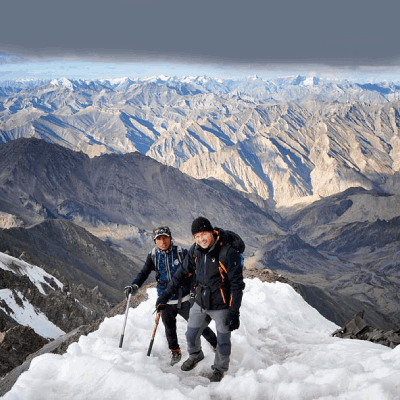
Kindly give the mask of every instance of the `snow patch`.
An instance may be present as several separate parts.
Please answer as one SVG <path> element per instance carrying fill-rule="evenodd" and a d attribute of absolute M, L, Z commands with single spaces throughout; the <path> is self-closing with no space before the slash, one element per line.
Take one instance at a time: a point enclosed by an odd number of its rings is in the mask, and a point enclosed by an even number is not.
<path fill-rule="evenodd" d="M 1 304 L 4 303 L 14 311 L 10 316 L 18 323 L 21 325 L 30 327 L 38 334 L 47 339 L 54 339 L 66 333 L 63 331 L 50 321 L 48 319 L 45 315 L 32 306 L 23 296 L 19 291 L 12 291 L 9 289 L 0 289 L 0 308 L 7 314 L 7 308 Z M 17 296 L 22 304 L 22 306 L 16 302 L 15 296 Z"/>
<path fill-rule="evenodd" d="M 10 271 L 19 276 L 27 275 L 30 280 L 38 289 L 42 294 L 46 294 L 42 286 L 42 283 L 48 285 L 45 278 L 49 280 L 53 280 L 62 291 L 63 285 L 60 281 L 50 274 L 45 271 L 41 268 L 30 264 L 24 261 L 5 254 L 0 252 L 0 268 L 4 270 Z"/>

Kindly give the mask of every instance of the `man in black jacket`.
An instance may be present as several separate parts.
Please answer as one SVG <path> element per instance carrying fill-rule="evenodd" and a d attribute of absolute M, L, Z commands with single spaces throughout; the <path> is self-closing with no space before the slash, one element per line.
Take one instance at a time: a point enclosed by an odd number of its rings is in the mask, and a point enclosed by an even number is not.
<path fill-rule="evenodd" d="M 244 287 L 243 277 L 240 257 L 238 252 L 227 241 L 227 234 L 221 229 L 213 228 L 209 220 L 203 217 L 199 217 L 193 221 L 191 228 L 195 243 L 189 250 L 182 265 L 175 274 L 164 293 L 158 297 L 156 304 L 158 310 L 163 309 L 169 298 L 182 281 L 190 275 L 195 274 L 197 282 L 195 303 L 190 310 L 189 320 L 186 335 L 189 357 L 181 366 L 181 370 L 188 371 L 194 368 L 204 357 L 200 340 L 201 333 L 207 326 L 211 318 L 215 321 L 217 330 L 217 348 L 212 368 L 213 372 L 210 378 L 211 382 L 219 382 L 223 377 L 229 366 L 231 350 L 231 331 L 238 329 L 240 324 L 239 313 Z"/>

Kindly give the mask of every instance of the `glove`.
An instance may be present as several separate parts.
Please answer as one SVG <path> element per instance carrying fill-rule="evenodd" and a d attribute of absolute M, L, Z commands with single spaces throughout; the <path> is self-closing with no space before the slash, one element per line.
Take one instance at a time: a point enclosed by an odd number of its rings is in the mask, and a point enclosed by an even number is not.
<path fill-rule="evenodd" d="M 156 305 L 156 311 L 158 312 L 162 312 L 166 307 L 167 302 L 168 300 L 162 295 L 161 295 L 157 298 Z"/>
<path fill-rule="evenodd" d="M 126 286 L 124 289 L 124 291 L 126 298 L 128 298 L 130 293 L 133 297 L 137 293 L 139 288 L 138 285 L 134 284 L 130 286 Z"/>
<path fill-rule="evenodd" d="M 239 317 L 240 315 L 239 311 L 237 311 L 229 310 L 226 319 L 226 324 L 228 327 L 230 331 L 232 331 L 238 329 L 240 325 L 240 321 Z"/>

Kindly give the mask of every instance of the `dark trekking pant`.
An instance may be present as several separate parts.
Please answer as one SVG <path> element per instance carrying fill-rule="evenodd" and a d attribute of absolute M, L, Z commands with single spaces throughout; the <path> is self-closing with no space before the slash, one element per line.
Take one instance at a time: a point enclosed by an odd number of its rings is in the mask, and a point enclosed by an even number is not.
<path fill-rule="evenodd" d="M 218 310 L 208 310 L 202 309 L 196 302 L 191 309 L 186 336 L 189 355 L 189 358 L 197 359 L 201 359 L 205 356 L 202 351 L 200 337 L 204 329 L 208 326 L 210 317 L 215 321 L 217 332 L 217 341 L 218 343 L 212 368 L 223 372 L 228 371 L 231 351 L 231 332 L 225 322 L 227 317 L 228 309 Z"/>
<path fill-rule="evenodd" d="M 179 309 L 177 304 L 167 304 L 161 315 L 162 320 L 165 328 L 165 332 L 168 344 L 170 350 L 175 350 L 180 348 L 178 343 L 176 323 L 176 318 L 179 313 L 187 322 L 189 319 L 190 305 L 190 301 L 186 301 L 182 303 Z M 212 347 L 217 347 L 217 338 L 214 332 L 207 326 L 202 333 L 203 337 L 209 342 Z"/>

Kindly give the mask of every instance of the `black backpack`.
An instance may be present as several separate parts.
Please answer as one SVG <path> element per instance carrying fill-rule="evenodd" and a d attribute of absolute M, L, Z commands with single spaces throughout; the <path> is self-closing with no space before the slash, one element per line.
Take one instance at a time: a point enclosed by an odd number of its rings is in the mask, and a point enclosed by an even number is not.
<path fill-rule="evenodd" d="M 244 256 L 243 254 L 245 250 L 245 244 L 241 237 L 236 233 L 232 231 L 226 230 L 228 231 L 224 231 L 224 241 L 219 240 L 221 244 L 228 244 L 236 250 L 239 254 L 241 261 L 240 267 L 243 271 L 244 265 Z M 224 265 L 225 258 L 226 256 L 226 252 L 228 248 L 227 246 L 222 246 L 219 256 L 220 267 L 222 268 L 225 273 L 228 273 Z M 219 228 L 215 228 L 216 231 L 219 231 Z"/>

